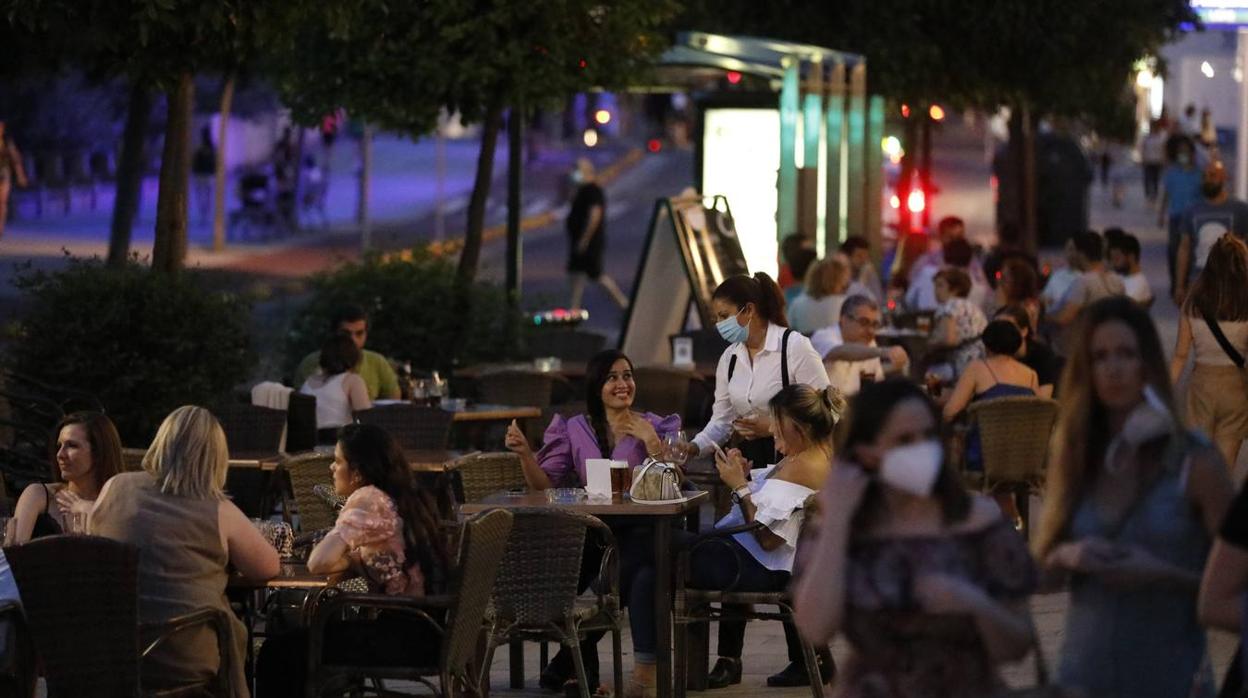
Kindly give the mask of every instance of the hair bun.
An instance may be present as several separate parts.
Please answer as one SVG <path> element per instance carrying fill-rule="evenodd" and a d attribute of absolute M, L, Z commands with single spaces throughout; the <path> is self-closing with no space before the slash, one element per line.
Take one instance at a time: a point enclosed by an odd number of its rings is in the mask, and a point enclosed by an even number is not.
<path fill-rule="evenodd" d="M 831 413 L 834 423 L 839 421 L 847 406 L 847 401 L 843 393 L 834 386 L 830 385 L 820 392 L 824 403 Z"/>

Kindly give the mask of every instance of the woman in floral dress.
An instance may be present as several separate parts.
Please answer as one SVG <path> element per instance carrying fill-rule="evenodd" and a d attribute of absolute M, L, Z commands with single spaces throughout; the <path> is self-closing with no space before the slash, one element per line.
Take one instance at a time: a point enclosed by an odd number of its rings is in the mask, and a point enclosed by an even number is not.
<path fill-rule="evenodd" d="M 313 548 L 307 563 L 310 572 L 331 575 L 358 575 L 367 582 L 370 592 L 417 597 L 442 592 L 449 569 L 449 557 L 439 530 L 439 517 L 450 518 L 449 512 L 439 512 L 432 496 L 415 482 L 401 450 L 390 434 L 376 426 L 352 424 L 342 428 L 331 468 L 335 492 L 347 499 L 333 529 Z M 323 640 L 324 658 L 335 663 L 359 663 L 371 665 L 408 664 L 422 656 L 435 666 L 439 655 L 439 635 L 412 617 L 382 613 L 372 620 L 341 620 L 326 628 Z M 302 630 L 266 640 L 261 649 L 257 665 L 258 696 L 303 696 L 307 654 L 307 631 Z"/>
<path fill-rule="evenodd" d="M 1026 601 L 1036 582 L 1035 568 L 1023 540 L 990 499 L 965 493 L 955 472 L 948 467 L 938 438 L 939 418 L 933 405 L 917 386 L 901 380 L 867 385 L 851 404 L 849 426 L 836 453 L 841 455 L 820 495 L 822 518 L 807 549 L 809 556 L 795 585 L 796 622 L 800 631 L 815 644 L 827 643 L 836 633 L 844 633 L 855 651 L 850 663 L 837 678 L 834 695 L 838 698 L 988 698 L 1003 688 L 994 665 L 1022 657 L 1032 648 L 1034 634 Z"/>
<path fill-rule="evenodd" d="M 929 348 L 947 350 L 949 354 L 948 367 L 933 371 L 949 382 L 956 382 L 968 364 L 985 356 L 984 348 L 979 339 L 987 324 L 987 320 L 982 310 L 967 298 L 972 286 L 970 278 L 965 272 L 954 268 L 946 268 L 935 275 L 933 284 L 936 298 L 939 303 L 933 318 L 933 328 L 929 341 Z"/>

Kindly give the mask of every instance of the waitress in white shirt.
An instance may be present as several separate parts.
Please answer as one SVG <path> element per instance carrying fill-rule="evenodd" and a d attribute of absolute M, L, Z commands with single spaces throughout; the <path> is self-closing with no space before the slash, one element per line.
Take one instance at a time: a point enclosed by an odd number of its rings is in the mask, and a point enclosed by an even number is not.
<path fill-rule="evenodd" d="M 720 335 L 731 344 L 721 356 L 716 373 L 715 400 L 711 420 L 688 447 L 690 455 L 707 454 L 717 445 L 734 445 L 756 469 L 777 462 L 774 439 L 770 436 L 769 400 L 783 388 L 791 384 L 805 384 L 817 390 L 824 390 L 830 384 L 821 358 L 805 336 L 788 328 L 783 295 L 775 280 L 760 271 L 751 277 L 743 275 L 727 278 L 712 294 L 712 308 Z"/>

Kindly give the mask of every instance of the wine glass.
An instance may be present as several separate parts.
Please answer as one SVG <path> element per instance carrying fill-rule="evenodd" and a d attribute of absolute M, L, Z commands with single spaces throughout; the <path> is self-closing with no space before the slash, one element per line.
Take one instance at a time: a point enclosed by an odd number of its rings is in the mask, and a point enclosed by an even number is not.
<path fill-rule="evenodd" d="M 683 466 L 688 459 L 687 447 L 689 443 L 683 431 L 678 430 L 667 434 L 663 437 L 665 460 L 678 466 Z"/>

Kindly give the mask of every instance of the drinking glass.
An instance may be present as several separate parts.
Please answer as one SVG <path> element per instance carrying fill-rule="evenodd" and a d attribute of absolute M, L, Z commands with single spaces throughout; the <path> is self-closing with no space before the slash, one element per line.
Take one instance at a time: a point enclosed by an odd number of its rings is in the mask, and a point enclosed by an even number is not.
<path fill-rule="evenodd" d="M 686 449 L 689 443 L 683 431 L 676 431 L 665 435 L 663 440 L 664 446 L 664 456 L 667 461 L 678 466 L 683 466 L 688 459 L 688 454 Z"/>
<path fill-rule="evenodd" d="M 87 513 L 78 511 L 69 511 L 64 514 L 65 530 L 64 532 L 69 535 L 87 535 Z"/>
<path fill-rule="evenodd" d="M 412 402 L 418 405 L 422 405 L 426 403 L 429 390 L 429 381 L 422 379 L 413 382 L 412 391 Z"/>

